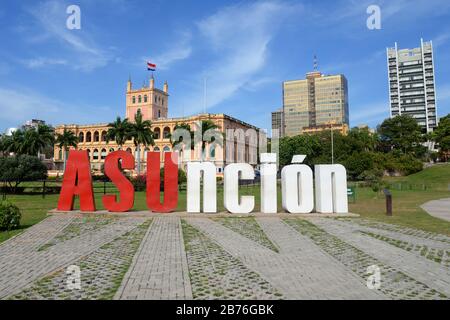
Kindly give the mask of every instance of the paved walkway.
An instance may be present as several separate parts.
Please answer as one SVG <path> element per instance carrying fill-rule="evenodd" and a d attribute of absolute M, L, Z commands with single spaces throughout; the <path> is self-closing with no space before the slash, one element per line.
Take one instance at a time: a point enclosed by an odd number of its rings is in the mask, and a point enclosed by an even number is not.
<path fill-rule="evenodd" d="M 168 299 L 192 299 L 192 295 L 190 285 L 189 274 L 181 231 L 180 219 L 175 217 L 159 217 L 154 220 L 142 242 L 141 246 L 136 255 L 135 259 L 114 299 L 140 300 L 145 299 L 153 300 Z"/>
<path fill-rule="evenodd" d="M 450 198 L 446 198 L 446 199 L 435 200 L 427 202 L 421 206 L 421 208 L 428 212 L 431 215 L 437 218 L 439 218 L 450 222 Z"/>
<path fill-rule="evenodd" d="M 359 218 L 337 219 L 313 217 L 306 220 L 296 217 L 287 219 L 276 216 L 251 218 L 209 217 L 183 217 L 171 215 L 159 215 L 152 218 L 127 216 L 121 217 L 86 217 L 75 215 L 55 215 L 30 228 L 20 235 L 0 244 L 0 299 L 218 299 L 439 299 L 450 299 L 450 237 L 428 233 L 409 228 L 377 223 Z M 66 269 L 70 265 L 80 266 L 82 290 L 78 292 L 68 289 Z M 381 269 L 381 288 L 377 290 L 367 288 L 367 266 L 379 265 Z"/>

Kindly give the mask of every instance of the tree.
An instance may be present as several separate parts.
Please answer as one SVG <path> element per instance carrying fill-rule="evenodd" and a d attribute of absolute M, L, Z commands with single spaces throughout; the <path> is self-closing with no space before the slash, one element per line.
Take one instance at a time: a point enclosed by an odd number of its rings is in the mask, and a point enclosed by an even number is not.
<path fill-rule="evenodd" d="M 415 119 L 407 115 L 398 115 L 394 117 L 384 120 L 378 130 L 380 137 L 381 143 L 386 150 L 385 151 L 395 150 L 404 154 L 414 154 L 417 152 L 422 151 L 423 147 L 420 143 L 425 141 L 420 127 Z"/>
<path fill-rule="evenodd" d="M 16 156 L 0 158 L 0 181 L 7 183 L 10 189 L 14 192 L 16 192 L 18 187 L 21 182 L 28 181 L 34 181 L 38 180 L 45 179 L 47 175 L 47 169 L 45 165 L 35 156 L 25 155 L 16 155 Z"/>
<path fill-rule="evenodd" d="M 130 138 L 130 129 L 131 127 L 129 122 L 127 118 L 121 121 L 121 117 L 117 117 L 115 121 L 111 123 L 107 124 L 109 128 L 106 135 L 106 142 L 108 143 L 113 140 L 116 142 L 119 147 L 119 149 L 122 149 L 123 144 Z"/>
<path fill-rule="evenodd" d="M 444 158 L 448 158 L 446 156 L 450 151 L 450 114 L 446 115 L 448 116 L 442 117 L 440 118 L 438 126 L 434 131 L 433 134 L 433 139 L 439 146 L 439 148 L 444 157 Z"/>
<path fill-rule="evenodd" d="M 12 132 L 11 136 L 6 136 L 4 140 L 4 147 L 5 151 L 9 153 L 22 154 L 24 153 L 24 132 L 19 129 Z"/>
<path fill-rule="evenodd" d="M 24 131 L 23 140 L 23 144 L 21 148 L 22 154 L 35 155 L 39 156 L 41 151 L 42 151 L 49 146 L 53 145 L 54 141 L 54 133 L 53 129 L 46 125 L 40 125 L 36 128 L 29 128 Z"/>
<path fill-rule="evenodd" d="M 191 138 L 191 144 L 190 148 L 193 149 L 194 149 L 194 143 L 193 145 L 194 135 L 194 131 L 192 131 L 190 125 L 184 122 L 182 123 L 177 123 L 174 128 L 174 132 L 175 131 L 179 129 L 181 130 L 185 130 L 190 133 L 189 134 Z M 173 136 L 171 133 L 170 138 L 170 139 L 172 146 L 173 147 L 174 147 L 181 143 L 182 144 L 184 144 L 183 137 L 179 137 L 179 139 L 177 140 L 173 140 Z"/>
<path fill-rule="evenodd" d="M 68 155 L 68 151 L 70 147 L 72 147 L 76 148 L 78 143 L 78 138 L 72 131 L 64 129 L 63 133 L 61 134 L 57 134 L 56 141 L 60 149 L 64 150 L 64 169 L 65 171 Z"/>
<path fill-rule="evenodd" d="M 134 122 L 130 124 L 130 128 L 129 135 L 133 140 L 136 147 L 137 159 L 137 170 L 138 176 L 140 173 L 140 163 L 141 165 L 140 156 L 140 146 L 143 145 L 145 146 L 150 145 L 154 145 L 153 133 L 151 129 L 151 121 L 147 120 L 143 120 L 142 114 L 139 109 L 135 116 Z"/>
<path fill-rule="evenodd" d="M 372 133 L 368 127 L 359 128 L 355 127 L 349 131 L 348 136 L 348 142 L 352 144 L 352 149 L 360 151 L 372 151 L 376 150 L 377 146 L 378 146 L 379 138 L 377 133 Z"/>
<path fill-rule="evenodd" d="M 206 131 L 207 132 L 209 130 L 213 130 L 218 129 L 218 127 L 212 120 L 208 119 L 209 120 L 202 120 L 201 123 L 201 127 L 198 126 L 198 124 L 196 124 L 197 130 L 200 130 L 201 128 L 202 137 L 201 144 L 202 162 L 204 159 L 206 146 L 206 142 L 204 138 L 203 137 Z M 195 145 L 195 141 L 193 141 L 192 145 Z"/>

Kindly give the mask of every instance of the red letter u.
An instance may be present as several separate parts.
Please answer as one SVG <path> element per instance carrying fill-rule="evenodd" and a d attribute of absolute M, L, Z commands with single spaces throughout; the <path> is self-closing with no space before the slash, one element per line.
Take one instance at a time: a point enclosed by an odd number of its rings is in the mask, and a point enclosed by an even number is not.
<path fill-rule="evenodd" d="M 150 210 L 156 212 L 170 212 L 176 209 L 178 202 L 178 160 L 177 153 L 167 152 L 164 153 L 164 198 L 163 204 L 161 204 L 160 197 L 160 152 L 148 152 L 147 155 L 147 205 Z"/>

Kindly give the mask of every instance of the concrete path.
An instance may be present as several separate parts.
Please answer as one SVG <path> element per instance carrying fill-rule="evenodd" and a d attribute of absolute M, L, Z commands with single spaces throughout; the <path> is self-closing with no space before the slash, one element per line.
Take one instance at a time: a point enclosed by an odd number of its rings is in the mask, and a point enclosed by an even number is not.
<path fill-rule="evenodd" d="M 429 214 L 437 218 L 445 220 L 450 222 L 450 198 L 446 198 L 446 199 L 435 200 L 427 202 L 420 207 L 423 209 Z"/>

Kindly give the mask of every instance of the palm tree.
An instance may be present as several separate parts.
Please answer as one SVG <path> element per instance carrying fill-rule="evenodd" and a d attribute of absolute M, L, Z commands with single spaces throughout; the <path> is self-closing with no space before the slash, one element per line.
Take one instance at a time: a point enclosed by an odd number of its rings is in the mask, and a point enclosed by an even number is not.
<path fill-rule="evenodd" d="M 56 141 L 59 147 L 60 148 L 64 150 L 64 171 L 66 167 L 66 163 L 68 156 L 68 151 L 70 147 L 75 147 L 76 149 L 78 142 L 78 137 L 71 131 L 64 129 L 63 133 L 61 134 L 57 134 Z"/>
<path fill-rule="evenodd" d="M 218 127 L 212 120 L 208 119 L 209 120 L 205 120 L 201 121 L 201 130 L 203 136 L 207 130 L 218 129 Z M 202 157 L 202 161 L 204 161 L 204 160 L 206 144 L 205 138 L 204 140 L 202 136 L 202 143 L 201 147 Z M 196 123 L 197 129 L 198 130 L 200 129 Z"/>
<path fill-rule="evenodd" d="M 193 141 L 194 139 L 194 131 L 192 131 L 190 125 L 184 122 L 179 124 L 178 123 L 175 125 L 174 130 L 175 131 L 178 129 L 182 129 L 188 131 L 190 135 L 191 139 L 191 149 L 194 149 Z M 170 140 L 172 145 L 172 147 L 174 147 L 181 143 L 185 143 L 184 142 L 181 136 L 179 139 L 175 141 L 173 139 L 172 133 L 170 136 Z"/>
<path fill-rule="evenodd" d="M 145 146 L 154 145 L 153 133 L 151 129 L 151 121 L 147 120 L 143 120 L 142 114 L 139 109 L 135 115 L 134 122 L 130 124 L 130 128 L 129 135 L 133 140 L 136 147 L 137 159 L 137 168 L 138 176 L 140 173 L 140 148 L 141 144 Z"/>
<path fill-rule="evenodd" d="M 54 142 L 54 134 L 53 129 L 46 125 L 38 125 L 38 127 L 28 129 L 24 131 L 24 136 L 22 149 L 23 153 L 35 156 L 35 155 L 40 156 L 40 152 L 49 146 L 52 146 Z"/>
<path fill-rule="evenodd" d="M 111 123 L 108 124 L 108 127 L 110 127 L 107 132 L 106 137 L 106 142 L 108 143 L 113 140 L 116 142 L 119 147 L 119 149 L 122 149 L 123 144 L 130 138 L 130 133 L 131 125 L 126 117 L 124 120 L 121 120 L 121 117 L 117 117 L 115 121 Z"/>
<path fill-rule="evenodd" d="M 24 152 L 24 131 L 17 129 L 12 132 L 11 136 L 6 137 L 4 141 L 4 148 L 6 152 L 18 154 L 23 154 Z"/>

